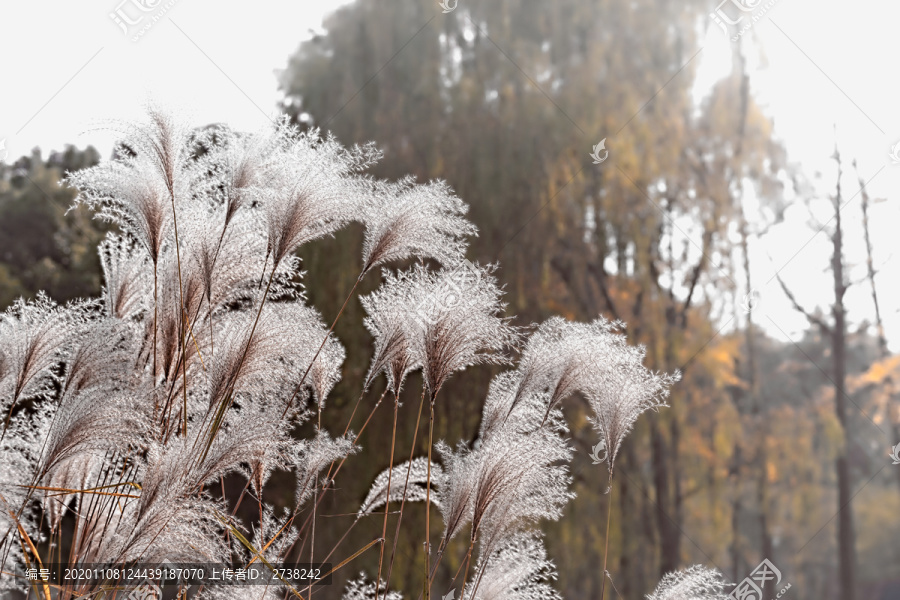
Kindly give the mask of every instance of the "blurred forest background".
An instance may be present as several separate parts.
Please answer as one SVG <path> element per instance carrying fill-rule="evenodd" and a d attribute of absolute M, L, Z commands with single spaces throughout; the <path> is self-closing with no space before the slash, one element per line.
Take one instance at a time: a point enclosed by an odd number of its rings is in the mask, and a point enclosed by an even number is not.
<path fill-rule="evenodd" d="M 830 182 L 831 193 L 818 195 L 773 135 L 773 125 L 754 100 L 740 43 L 733 45 L 733 68 L 697 101 L 692 59 L 711 7 L 707 1 L 515 0 L 463 2 L 448 16 L 418 0 L 357 0 L 334 13 L 323 26 L 326 32 L 301 45 L 279 77 L 285 99 L 282 109 L 300 126 L 328 129 L 345 145 L 374 141 L 386 154 L 373 175 L 390 178 L 445 179 L 471 207 L 470 217 L 480 229 L 468 259 L 500 263 L 510 313 L 523 326 L 557 314 L 581 321 L 601 315 L 626 321 L 629 339 L 648 347 L 648 367 L 684 373 L 665 410 L 642 417 L 618 459 L 619 479 L 608 496 L 606 470 L 590 461 L 591 447 L 597 442 L 580 405 L 567 407 L 577 453 L 574 468 L 576 498 L 561 521 L 547 525 L 549 554 L 559 567 L 558 589 L 567 599 L 600 597 L 606 504 L 612 502 L 610 573 L 620 598 L 639 598 L 652 589 L 662 573 L 694 563 L 716 566 L 732 581 L 740 581 L 767 557 L 792 585 L 790 598 L 848 599 L 848 581 L 860 599 L 900 598 L 900 470 L 886 455 L 900 439 L 900 358 L 889 353 L 880 322 L 848 323 L 842 297 L 848 286 L 866 286 L 873 301 L 896 290 L 877 290 L 872 275 L 851 282 L 844 265 L 845 245 L 873 243 L 847 234 L 840 213 L 867 211 L 874 200 Z M 98 294 L 102 283 L 95 247 L 106 231 L 81 208 L 69 210 L 75 192 L 60 185 L 62 173 L 94 164 L 102 158 L 95 150 L 70 148 L 44 156 L 38 151 L 0 165 L 0 308 L 42 289 L 59 301 Z M 787 198 L 836 208 L 825 228 L 834 251 L 820 261 L 835 282 L 831 311 L 808 313 L 809 329 L 797 344 L 771 339 L 753 322 L 763 318 L 744 297 L 753 268 L 746 251 L 748 240 L 780 220 Z M 359 273 L 361 230 L 352 229 L 302 250 L 309 301 L 331 322 Z M 385 454 L 364 452 L 348 461 L 334 493 L 323 502 L 316 537 L 317 555 L 337 544 L 375 475 L 387 467 Z M 368 365 L 371 342 L 359 303 L 352 300 L 336 331 L 349 352 L 343 377 L 325 412 L 325 427 L 339 432 L 347 421 Z M 436 408 L 435 439 L 472 440 L 492 370 L 480 367 L 452 380 Z M 414 590 L 422 569 L 421 539 L 401 539 L 393 579 L 398 589 Z M 380 534 L 380 518 L 353 528 L 332 560 L 344 558 Z M 364 448 L 389 446 L 392 415 L 382 407 L 361 439 Z M 417 402 L 403 402 L 397 456 L 408 453 Z M 596 132 L 608 132 L 610 160 L 595 166 L 588 155 Z M 337 583 L 361 570 L 376 571 L 378 553 L 367 553 L 342 570 Z M 466 550 L 452 545 L 436 581 L 450 581 Z M 285 480 L 280 495 L 264 499 L 277 505 L 289 504 L 294 483 Z M 852 157 L 837 154 L 837 163 L 853 180 Z M 381 380 L 363 401 L 370 408 L 380 394 Z M 408 518 L 425 521 L 421 505 L 412 505 Z M 379 284 L 374 275 L 360 286 L 364 294 Z M 741 200 L 750 192 L 758 201 L 751 212 Z M 780 281 L 789 294 L 805 281 Z M 362 409 L 353 425 L 357 431 L 369 410 Z M 239 493 L 244 482 L 235 477 L 229 484 Z M 255 503 L 246 503 L 247 519 L 255 516 Z"/>

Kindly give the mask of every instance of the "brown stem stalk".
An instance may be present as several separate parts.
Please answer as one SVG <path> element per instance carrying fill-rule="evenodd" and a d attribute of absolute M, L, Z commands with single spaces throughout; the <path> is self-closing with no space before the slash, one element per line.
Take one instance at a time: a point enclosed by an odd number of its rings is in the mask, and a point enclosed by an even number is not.
<path fill-rule="evenodd" d="M 607 567 L 609 540 L 609 533 L 610 527 L 612 498 L 611 494 L 612 480 L 612 473 L 610 473 L 609 484 L 610 492 L 607 504 L 607 516 L 605 540 L 603 575 L 603 579 L 601 585 L 601 591 L 600 600 L 603 600 L 605 590 Z"/>
<path fill-rule="evenodd" d="M 426 493 L 426 504 L 425 502 L 426 518 L 425 547 L 425 589 L 424 594 L 425 600 L 430 600 L 430 534 L 430 505 L 431 473 L 432 447 L 433 443 L 434 415 L 434 396 L 430 400 L 429 436 Z"/>
<path fill-rule="evenodd" d="M 393 415 L 392 438 L 389 464 L 388 469 L 389 478 L 385 501 L 382 538 L 386 540 L 386 531 L 388 516 L 388 510 L 390 502 L 390 494 L 392 483 L 392 476 L 397 425 L 399 404 L 399 399 L 395 393 L 395 398 Z M 376 581 L 380 581 L 383 564 L 384 552 L 384 544 L 382 544 L 379 556 L 379 563 Z M 377 589 L 376 591 L 376 600 L 377 600 Z"/>
<path fill-rule="evenodd" d="M 417 435 L 425 398 L 425 386 L 423 381 L 423 386 L 414 433 L 410 454 L 401 505 L 392 546 L 391 558 L 390 558 L 385 589 L 389 589 L 390 580 L 392 573 L 392 569 L 394 562 L 399 535 L 408 488 L 408 485 L 412 462 L 416 447 Z"/>

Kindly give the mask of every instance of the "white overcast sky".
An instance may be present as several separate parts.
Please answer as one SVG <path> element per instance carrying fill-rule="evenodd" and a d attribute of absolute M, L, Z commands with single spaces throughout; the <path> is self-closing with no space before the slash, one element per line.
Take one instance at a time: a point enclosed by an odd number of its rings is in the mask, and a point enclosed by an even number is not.
<path fill-rule="evenodd" d="M 92 143 L 107 157 L 113 137 L 95 128 L 108 119 L 140 119 L 147 100 L 188 113 L 196 123 L 226 122 L 238 129 L 257 130 L 275 115 L 278 96 L 275 74 L 311 29 L 320 29 L 323 16 L 345 1 L 261 0 L 251 3 L 198 0 L 47 0 L 28 2 L 4 0 L 0 8 L 0 136 L 11 160 L 40 145 L 45 154 L 70 142 L 82 147 Z M 857 158 L 871 197 L 888 199 L 871 209 L 880 299 L 893 351 L 900 351 L 900 248 L 900 166 L 888 157 L 892 146 L 900 141 L 900 79 L 897 75 L 896 23 L 900 20 L 900 3 L 895 0 L 776 0 L 748 33 L 754 93 L 775 122 L 774 134 L 786 144 L 791 161 L 800 163 L 807 175 L 822 171 L 824 185 L 833 190 L 833 124 L 845 158 Z M 796 338 L 807 322 L 790 307 L 772 276 L 778 268 L 806 307 L 827 307 L 833 298 L 828 271 L 829 238 L 809 228 L 807 209 L 800 204 L 787 212 L 787 222 L 753 245 L 753 283 L 763 299 L 754 317 L 776 339 Z M 729 44 L 723 32 L 711 26 L 697 59 L 703 83 L 729 70 Z M 859 228 L 859 195 L 844 208 L 853 281 L 863 277 L 864 257 Z M 132 36 L 166 5 L 170 8 L 135 42 L 131 41 L 109 15 L 119 9 L 132 19 L 141 14 L 134 6 L 139 3 L 156 8 L 129 30 Z M 847 293 L 851 324 L 873 316 L 868 287 L 858 284 Z M 852 171 L 843 180 L 846 200 L 859 191 Z M 712 0 L 711 12 L 721 0 Z"/>

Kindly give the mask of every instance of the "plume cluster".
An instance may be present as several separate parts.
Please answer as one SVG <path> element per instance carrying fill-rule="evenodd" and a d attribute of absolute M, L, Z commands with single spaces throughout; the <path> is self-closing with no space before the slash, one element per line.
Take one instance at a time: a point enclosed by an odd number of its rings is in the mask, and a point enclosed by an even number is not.
<path fill-rule="evenodd" d="M 361 300 L 369 315 L 365 323 L 375 338 L 375 349 L 368 380 L 385 371 L 392 389 L 398 390 L 403 379 L 414 368 L 421 367 L 428 388 L 434 396 L 453 373 L 477 364 L 504 364 L 509 360 L 504 351 L 517 345 L 521 333 L 502 316 L 505 305 L 501 300 L 502 293 L 493 274 L 495 265 L 481 266 L 464 261 L 451 267 L 433 271 L 420 264 L 400 273 L 385 273 L 385 281 L 380 288 Z"/>
<path fill-rule="evenodd" d="M 297 433 L 312 414 L 323 412 L 342 371 L 347 351 L 304 294 L 297 249 L 357 221 L 365 228 L 359 280 L 377 267 L 384 268 L 383 282 L 361 301 L 375 346 L 364 391 L 383 373 L 397 405 L 408 374 L 420 369 L 431 404 L 450 377 L 474 365 L 508 365 L 524 336 L 507 318 L 495 266 L 466 261 L 467 241 L 477 230 L 466 218 L 467 208 L 445 182 L 377 181 L 365 173 L 381 154 L 372 144 L 345 149 L 332 137 L 298 129 L 284 120 L 254 135 L 219 126 L 194 129 L 153 108 L 144 123 L 123 126 L 113 159 L 68 175 L 80 202 L 117 229 L 98 245 L 104 285 L 100 298 L 58 305 L 41 293 L 32 301 L 19 300 L 0 316 L 0 561 L 4 572 L 20 570 L 35 559 L 33 547 L 69 563 L 181 562 L 282 561 L 296 554 L 316 527 L 316 508 L 346 459 L 362 449 L 353 431 L 336 437 L 318 425 L 306 439 Z M 359 506 L 356 522 L 384 507 L 386 529 L 388 504 L 427 500 L 443 515 L 444 533 L 437 561 L 448 543 L 468 528 L 466 567 L 478 552 L 463 598 L 528 600 L 560 597 L 548 584 L 556 574 L 535 528 L 545 519 L 559 519 L 570 498 L 568 429 L 559 406 L 569 395 L 582 394 L 592 409 L 592 424 L 607 443 L 610 474 L 620 445 L 641 412 L 661 406 L 674 377 L 651 372 L 643 366 L 644 350 L 627 345 L 618 324 L 599 319 L 586 325 L 552 317 L 530 335 L 516 368 L 495 376 L 486 395 L 478 437 L 473 444 L 428 443 L 428 456 L 387 466 Z M 268 480 L 276 470 L 290 471 L 296 482 L 293 507 L 278 515 L 266 497 Z M 348 584 L 344 600 L 400 600 L 378 574 L 374 584 L 363 575 Z M 199 598 L 281 598 L 283 587 L 209 587 Z M 668 578 L 652 600 L 677 597 L 664 589 L 700 589 L 711 576 L 693 571 Z M 60 599 L 99 593 L 99 580 L 60 588 Z M 258 503 L 258 519 L 250 522 L 232 515 L 246 494 Z M 247 484 L 239 498 L 224 497 L 225 477 L 244 476 Z M 17 587 L 15 579 L 0 576 L 0 591 Z M 49 545 L 65 531 L 73 531 L 70 543 Z M 312 502 L 309 519 L 302 525 L 295 517 Z M 401 271 L 388 269 L 397 261 L 413 261 Z M 429 460 L 436 446 L 441 464 Z"/>
<path fill-rule="evenodd" d="M 611 322 L 601 317 L 590 323 L 573 323 L 559 317 L 551 317 L 532 334 L 521 356 L 515 386 L 507 381 L 496 402 L 508 402 L 510 412 L 525 396 L 541 392 L 549 392 L 548 411 L 573 394 L 579 393 L 587 400 L 593 412 L 591 422 L 606 444 L 606 462 L 612 475 L 615 460 L 622 443 L 637 419 L 645 410 L 662 407 L 672 384 L 680 379 L 679 373 L 670 375 L 652 372 L 643 365 L 646 351 L 642 346 L 629 345 L 621 330 L 624 326 L 621 322 Z"/>
<path fill-rule="evenodd" d="M 380 156 L 372 145 L 345 150 L 332 138 L 298 130 L 282 120 L 271 130 L 248 136 L 223 128 L 193 129 L 153 108 L 144 124 L 125 125 L 113 159 L 68 175 L 68 182 L 79 189 L 77 201 L 117 228 L 98 246 L 105 283 L 100 299 L 59 306 L 45 296 L 18 301 L 0 317 L 0 404 L 5 420 L 0 450 L 0 557 L 8 571 L 34 557 L 19 552 L 22 532 L 36 542 L 58 532 L 67 515 L 76 531 L 69 561 L 227 560 L 235 550 L 227 541 L 237 523 L 226 518 L 226 501 L 210 491 L 228 474 L 243 473 L 259 499 L 273 469 L 295 470 L 297 480 L 296 510 L 309 498 L 324 467 L 356 450 L 348 437 L 333 439 L 323 430 L 309 440 L 292 438 L 291 430 L 308 418 L 307 398 L 321 408 L 340 377 L 346 351 L 303 297 L 297 247 L 360 218 L 376 184 L 362 172 Z M 298 532 L 262 509 L 262 522 L 250 525 L 257 542 L 283 529 L 283 535 L 268 551 L 287 551 Z M 90 592 L 89 585 L 64 593 Z"/>

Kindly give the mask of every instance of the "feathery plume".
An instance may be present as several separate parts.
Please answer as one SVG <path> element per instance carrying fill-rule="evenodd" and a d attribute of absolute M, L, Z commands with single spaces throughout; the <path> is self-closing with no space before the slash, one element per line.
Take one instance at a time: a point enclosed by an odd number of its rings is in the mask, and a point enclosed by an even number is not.
<path fill-rule="evenodd" d="M 375 510 L 384 505 L 386 501 L 395 502 L 399 501 L 403 498 L 407 469 L 409 469 L 409 485 L 406 491 L 406 502 L 423 501 L 427 498 L 425 486 L 428 468 L 426 457 L 419 457 L 411 461 L 407 461 L 390 469 L 385 470 L 377 476 L 358 512 L 359 517 L 370 514 Z M 432 464 L 431 469 L 432 485 L 434 489 L 430 499 L 433 504 L 440 509 L 440 491 L 442 487 L 443 473 L 440 465 Z M 390 490 L 387 489 L 390 479 Z"/>
<path fill-rule="evenodd" d="M 61 308 L 41 291 L 32 303 L 19 299 L 0 316 L 0 375 L 0 407 L 4 420 L 3 430 L 4 434 L 18 400 L 50 392 L 49 386 L 55 379 L 53 369 L 64 356 L 82 324 L 86 322 L 92 307 L 89 303 L 73 304 Z"/>
<path fill-rule="evenodd" d="M 388 262 L 416 257 L 420 259 L 432 258 L 446 267 L 454 265 L 464 258 L 466 246 L 465 238 L 477 234 L 477 228 L 465 218 L 468 207 L 456 196 L 445 182 L 437 181 L 418 186 L 411 177 L 394 183 L 378 182 L 362 207 L 366 226 L 366 232 L 363 247 L 363 273 Z"/>
<path fill-rule="evenodd" d="M 398 398 L 405 376 L 422 365 L 413 352 L 413 340 L 417 332 L 409 314 L 414 297 L 414 287 L 412 278 L 384 271 L 385 282 L 376 290 L 367 296 L 360 297 L 360 301 L 368 316 L 364 320 L 364 324 L 374 338 L 375 342 L 374 352 L 365 382 L 366 390 L 381 372 L 385 372 L 389 387 Z"/>
<path fill-rule="evenodd" d="M 208 407 L 212 408 L 220 404 L 230 389 L 236 394 L 248 394 L 258 397 L 280 398 L 289 392 L 289 382 L 298 380 L 308 366 L 325 336 L 325 328 L 317 312 L 299 302 L 266 304 L 251 339 L 250 330 L 254 315 L 247 311 L 223 316 L 219 343 L 209 369 Z M 319 405 L 324 406 L 325 398 L 341 376 L 340 368 L 345 356 L 344 348 L 331 334 L 314 364 L 304 385 L 310 389 Z"/>
<path fill-rule="evenodd" d="M 353 435 L 350 431 L 343 437 L 332 439 L 327 432 L 320 429 L 312 440 L 303 440 L 295 443 L 293 451 L 293 460 L 297 470 L 297 485 L 295 497 L 295 503 L 298 508 L 310 497 L 315 489 L 317 479 L 322 470 L 330 464 L 356 452 L 358 448 L 352 443 Z"/>
<path fill-rule="evenodd" d="M 701 565 L 694 565 L 686 569 L 672 572 L 665 575 L 658 585 L 654 592 L 646 596 L 646 600 L 725 600 L 729 597 L 724 592 L 725 583 L 720 572 Z"/>
<path fill-rule="evenodd" d="M 522 398 L 541 391 L 549 391 L 548 412 L 577 391 L 588 400 L 594 414 L 591 421 L 607 445 L 606 461 L 611 474 L 622 442 L 638 417 L 645 411 L 663 406 L 669 387 L 680 378 L 679 374 L 668 375 L 652 372 L 642 365 L 647 351 L 641 346 L 630 346 L 620 332 L 624 324 L 599 318 L 590 323 L 571 323 L 560 317 L 552 317 L 540 326 L 529 339 L 519 363 L 518 387 L 510 404 L 510 414 Z"/>
<path fill-rule="evenodd" d="M 95 540 L 92 544 L 96 562 L 139 561 L 153 563 L 169 560 L 176 562 L 224 562 L 229 552 L 220 535 L 221 525 L 215 514 L 225 509 L 205 493 L 198 494 L 198 488 L 205 476 L 223 471 L 228 467 L 224 457 L 231 457 L 225 452 L 220 452 L 194 469 L 190 445 L 182 438 L 176 438 L 165 446 L 154 443 L 149 445 L 139 476 L 141 483 L 140 497 L 134 502 L 128 502 L 108 524 L 99 523 L 92 531 Z"/>
<path fill-rule="evenodd" d="M 418 334 L 413 339 L 412 350 L 417 361 L 422 364 L 426 382 L 432 395 L 436 394 L 452 373 L 477 364 L 504 364 L 510 360 L 503 352 L 508 348 L 515 347 L 519 340 L 519 332 L 501 315 L 505 307 L 500 298 L 502 293 L 493 276 L 496 265 L 481 266 L 466 262 L 453 268 L 431 271 L 419 264 L 403 275 L 410 278 L 413 290 L 409 297 L 412 302 L 404 307 L 404 316 L 418 324 Z"/>
<path fill-rule="evenodd" d="M 158 264 L 164 243 L 172 224 L 172 205 L 164 182 L 153 176 L 144 166 L 120 159 L 106 162 L 68 175 L 68 183 L 80 190 L 75 204 L 83 204 L 95 212 L 97 218 L 115 224 L 142 247 L 154 264 Z"/>
<path fill-rule="evenodd" d="M 117 157 L 93 167 L 68 174 L 67 182 L 80 190 L 75 204 L 84 204 L 96 212 L 97 218 L 114 223 L 146 249 L 154 265 L 158 263 L 164 242 L 173 230 L 173 207 L 192 198 L 194 185 L 200 175 L 193 157 L 190 131 L 185 125 L 161 111 L 150 107 L 148 123 L 124 126 L 125 138 L 116 145 Z"/>
<path fill-rule="evenodd" d="M 137 317 L 142 311 L 147 309 L 146 303 L 152 292 L 152 273 L 146 256 L 136 251 L 130 238 L 109 232 L 106 237 L 100 244 L 98 249 L 105 282 L 102 294 L 105 310 L 108 316 L 125 320 Z"/>
<path fill-rule="evenodd" d="M 522 408 L 523 419 L 508 420 L 482 441 L 478 448 L 471 451 L 461 445 L 454 453 L 444 444 L 437 445 L 445 466 L 441 508 L 445 524 L 445 538 L 449 540 L 471 519 L 474 534 L 481 542 L 482 555 L 488 554 L 506 539 L 527 526 L 545 518 L 555 520 L 561 516 L 563 507 L 574 495 L 567 490 L 570 484 L 567 465 L 573 453 L 563 437 L 568 431 L 560 411 L 552 411 L 547 425 L 540 427 L 546 397 L 530 397 Z"/>
<path fill-rule="evenodd" d="M 461 600 L 561 600 L 562 596 L 547 582 L 557 579 L 554 563 L 548 559 L 540 533 L 535 531 L 517 533 L 488 556 L 480 559 L 475 571 L 473 582 L 468 585 Z"/>
<path fill-rule="evenodd" d="M 15 514 L 24 504 L 29 491 L 25 486 L 37 478 L 39 465 L 45 441 L 51 424 L 53 409 L 48 403 L 40 403 L 33 412 L 20 412 L 11 420 L 7 434 L 0 442 L 0 502 L 0 534 L 6 534 L 10 529 L 15 530 L 16 525 L 10 513 Z M 33 511 L 26 510 L 19 519 L 31 537 L 38 535 L 38 519 Z M 3 554 L 2 537 L 0 539 L 0 558 Z"/>
<path fill-rule="evenodd" d="M 380 153 L 371 145 L 346 150 L 331 136 L 322 139 L 317 131 L 300 132 L 297 128 L 287 125 L 285 120 L 279 126 L 276 145 L 262 174 L 266 181 L 266 186 L 260 189 L 258 195 L 265 217 L 268 240 L 268 253 L 276 265 L 286 256 L 305 243 L 330 234 L 359 217 L 361 205 L 369 187 L 357 174 L 380 158 Z"/>
<path fill-rule="evenodd" d="M 361 572 L 359 576 L 355 579 L 348 581 L 342 596 L 342 600 L 376 600 L 379 598 L 384 598 L 384 600 L 402 600 L 403 596 L 398 592 L 386 590 L 386 586 L 385 582 L 379 579 L 377 584 L 368 580 L 364 572 Z"/>

